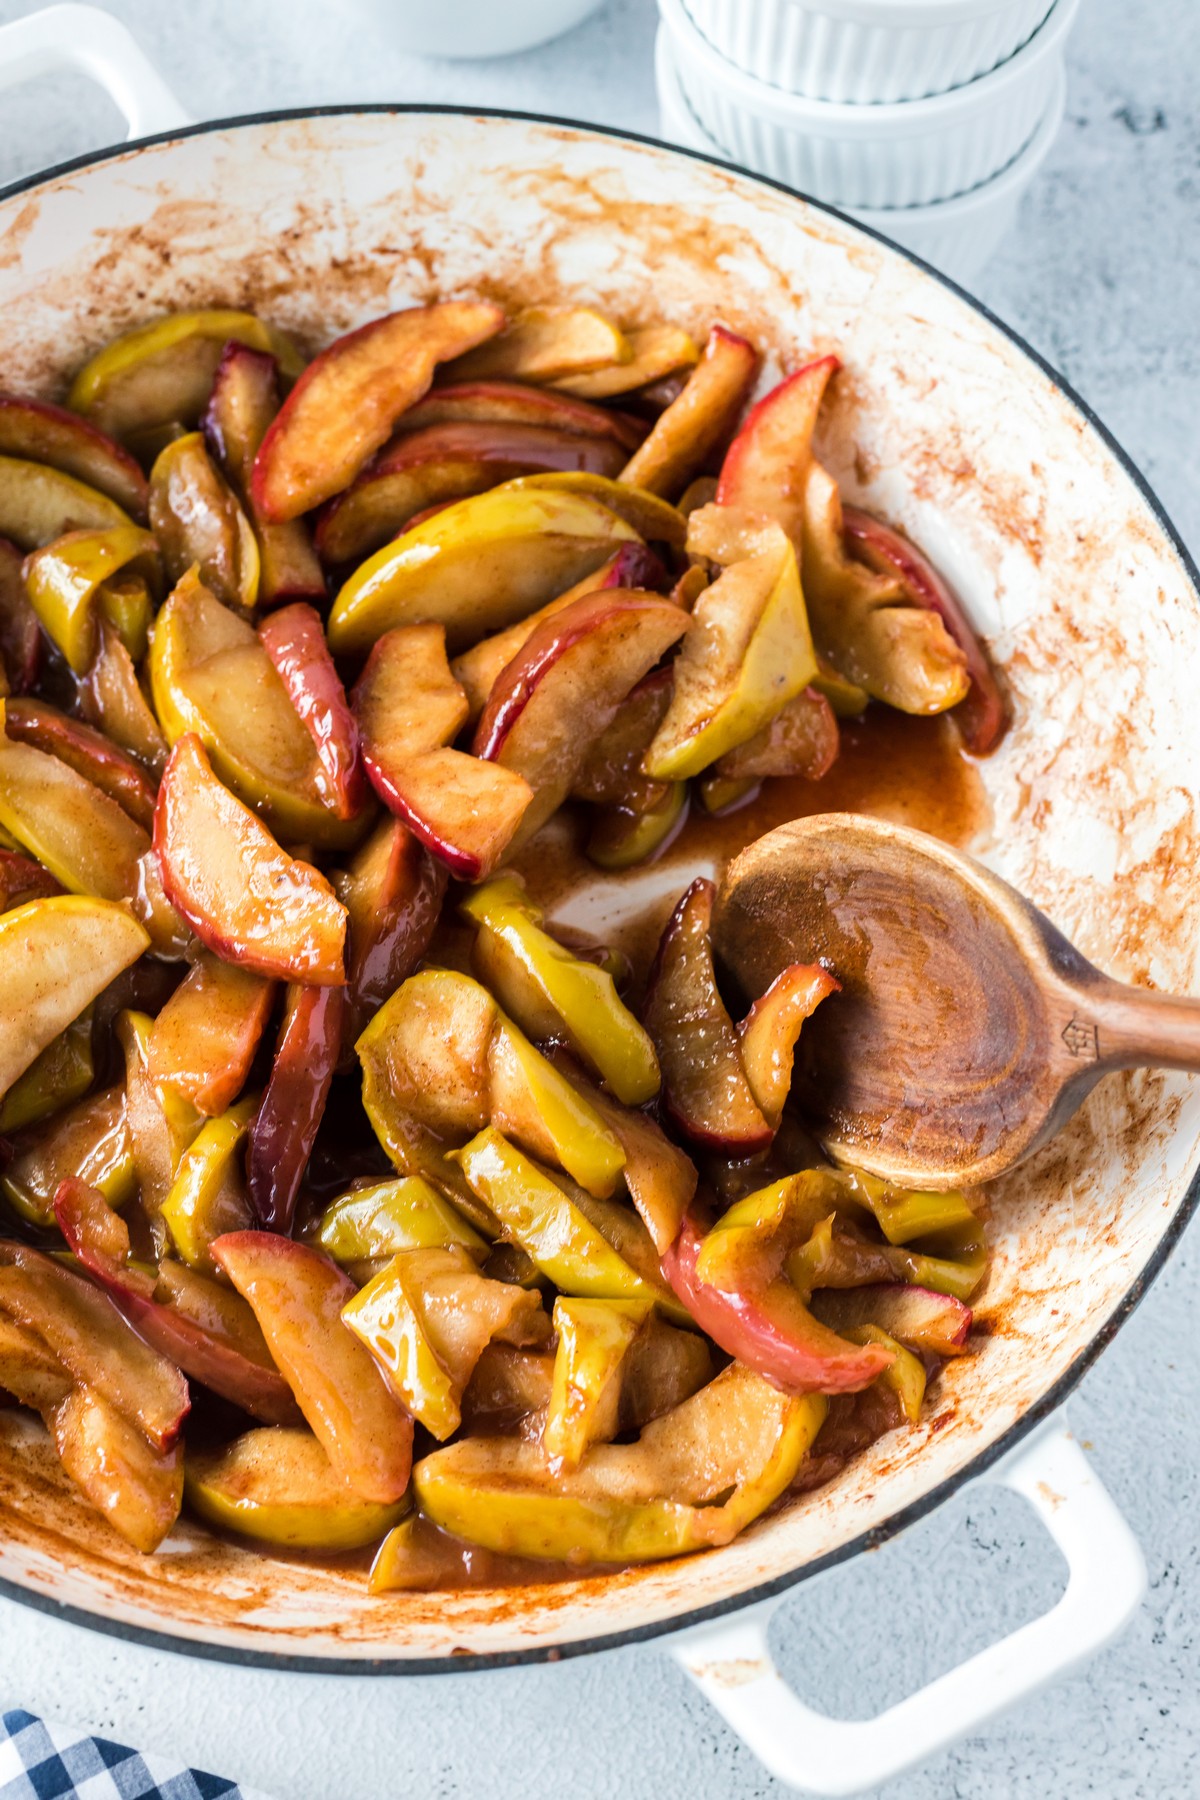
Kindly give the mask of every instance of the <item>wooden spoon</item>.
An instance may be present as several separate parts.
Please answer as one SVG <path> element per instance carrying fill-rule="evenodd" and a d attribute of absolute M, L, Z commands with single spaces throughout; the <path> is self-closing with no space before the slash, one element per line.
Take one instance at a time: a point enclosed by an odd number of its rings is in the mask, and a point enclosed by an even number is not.
<path fill-rule="evenodd" d="M 720 890 L 714 924 L 716 953 L 749 995 L 759 995 L 783 968 L 796 961 L 821 961 L 844 984 L 803 1027 L 792 1090 L 830 1155 L 907 1186 L 939 1189 L 991 1179 L 1023 1160 L 1064 1124 L 1098 1080 L 1112 1069 L 1151 1066 L 1200 1071 L 1200 999 L 1175 998 L 1119 984 L 1091 965 L 1033 905 L 977 862 L 923 833 L 865 816 L 826 813 L 784 824 L 751 844 L 731 863 Z"/>

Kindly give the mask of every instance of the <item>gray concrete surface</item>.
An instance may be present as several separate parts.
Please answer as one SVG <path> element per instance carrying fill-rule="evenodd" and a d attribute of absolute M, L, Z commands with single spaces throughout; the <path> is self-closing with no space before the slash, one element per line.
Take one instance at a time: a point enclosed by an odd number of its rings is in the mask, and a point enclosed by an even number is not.
<path fill-rule="evenodd" d="M 284 1800 L 566 1796 L 709 1800 L 782 1794 L 652 1645 L 549 1668 L 396 1682 L 352 1682 L 225 1671 L 92 1637 L 10 1605 L 0 1605 L 0 1697 L 256 1782 Z M 1146 472 L 1187 540 L 1200 549 L 1200 307 L 1200 11 L 1195 0 L 1087 0 L 1071 47 L 1068 121 L 1015 232 L 977 284 L 981 297 L 1065 372 Z M 1200 1236 L 1194 1230 L 1144 1304 L 1079 1390 L 1071 1409 L 1075 1429 L 1140 1537 L 1151 1573 L 1148 1600 L 1124 1639 L 1081 1673 L 886 1790 L 882 1800 L 1142 1800 L 1182 1800 L 1200 1790 L 1198 1470 Z M 652 0 L 613 0 L 588 24 L 540 52 L 501 63 L 417 63 L 388 48 L 386 0 L 322 7 L 313 0 L 199 0 L 186 8 L 152 0 L 111 0 L 112 9 L 134 27 L 186 104 L 200 118 L 316 101 L 436 99 L 519 106 L 655 132 Z M 780 1657 L 810 1701 L 840 1716 L 866 1716 L 1052 1603 L 1062 1581 L 1057 1556 L 1015 1498 L 969 1495 L 878 1553 L 804 1590 L 786 1605 L 776 1632 Z M 0 181 L 87 149 L 116 135 L 113 109 L 83 81 L 43 82 L 5 100 L 0 122 Z M 31 9 L 0 0 L 0 23 Z"/>

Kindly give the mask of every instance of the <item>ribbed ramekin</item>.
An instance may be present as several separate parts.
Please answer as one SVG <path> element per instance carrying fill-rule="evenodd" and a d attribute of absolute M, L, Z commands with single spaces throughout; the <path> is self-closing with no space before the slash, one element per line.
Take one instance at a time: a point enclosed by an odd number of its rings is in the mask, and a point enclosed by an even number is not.
<path fill-rule="evenodd" d="M 1026 148 L 998 175 L 967 193 L 942 202 L 897 209 L 847 208 L 852 215 L 960 282 L 968 285 L 984 266 L 1014 222 L 1021 199 L 1047 155 L 1060 129 L 1065 106 L 1066 78 L 1060 66 L 1046 113 Z M 656 57 L 657 80 L 662 134 L 668 140 L 720 159 L 725 154 L 704 130 L 687 104 L 673 59 L 672 41 L 664 26 L 659 29 Z"/>
<path fill-rule="evenodd" d="M 1079 0 L 1057 0 L 1043 25 L 1012 59 L 966 86 L 925 99 L 870 106 L 850 105 L 789 95 L 733 67 L 705 39 L 684 8 L 683 0 L 658 0 L 662 19 L 671 37 L 674 62 L 688 105 L 706 132 L 730 159 L 837 205 L 880 208 L 905 207 L 949 199 L 987 181 L 1026 149 L 1048 109 L 1061 68 L 1064 42 L 1078 10 Z"/>
<path fill-rule="evenodd" d="M 917 99 L 966 84 L 1009 59 L 1033 35 L 1048 14 L 1053 0 L 810 0 L 685 0 L 688 13 L 707 40 L 739 69 L 790 93 L 837 102 L 873 104 Z"/>

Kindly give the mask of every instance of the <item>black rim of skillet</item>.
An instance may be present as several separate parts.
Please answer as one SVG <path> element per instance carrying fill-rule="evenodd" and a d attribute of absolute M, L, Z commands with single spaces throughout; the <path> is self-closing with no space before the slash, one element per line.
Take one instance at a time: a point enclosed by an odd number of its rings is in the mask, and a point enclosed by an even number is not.
<path fill-rule="evenodd" d="M 965 1467 L 880 1524 L 824 1556 L 721 1601 L 599 1637 L 480 1655 L 464 1647 L 441 1656 L 334 1657 L 261 1651 L 201 1641 L 111 1619 L 0 1578 L 0 1594 L 56 1618 L 144 1647 L 248 1667 L 346 1676 L 439 1674 L 553 1662 L 636 1644 L 710 1622 L 781 1595 L 806 1580 L 880 1545 L 925 1517 L 1008 1455 L 1039 1425 L 1059 1409 L 1140 1302 L 1173 1251 L 1200 1201 L 1200 1166 L 1165 1233 L 1113 1312 L 1054 1385 L 994 1442 L 974 1456 Z M 748 182 L 797 199 L 883 244 L 964 301 L 1049 378 L 1103 443 L 1139 492 L 1178 556 L 1200 599 L 1200 571 L 1150 484 L 1092 408 L 1036 349 L 958 283 L 873 228 L 778 181 L 752 173 L 727 160 L 636 132 L 514 109 L 414 103 L 371 103 L 270 110 L 180 127 L 70 159 L 0 188 L 0 203 L 78 170 L 123 160 L 141 148 L 238 128 L 327 117 L 421 114 L 438 117 L 512 120 L 642 145 L 725 170 Z"/>

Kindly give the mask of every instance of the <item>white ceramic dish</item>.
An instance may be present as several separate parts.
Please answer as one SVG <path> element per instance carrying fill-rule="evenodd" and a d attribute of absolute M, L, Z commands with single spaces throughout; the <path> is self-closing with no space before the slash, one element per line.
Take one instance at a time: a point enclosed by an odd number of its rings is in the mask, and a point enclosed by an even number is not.
<path fill-rule="evenodd" d="M 1052 0 L 819 0 L 807 5 L 801 0 L 686 0 L 687 10 L 710 43 L 735 66 L 766 83 L 800 96 L 856 104 L 875 104 L 917 99 L 956 88 L 1001 65 L 1029 39 L 1047 16 Z"/>
<path fill-rule="evenodd" d="M 875 106 L 837 104 L 790 95 L 734 68 L 705 39 L 679 0 L 659 0 L 681 86 L 692 112 L 724 154 L 747 167 L 841 207 L 901 208 L 944 200 L 969 191 L 1005 168 L 1030 142 L 1049 109 L 1062 65 L 1063 48 L 1080 0 L 1058 0 L 1045 23 L 1029 42 L 1001 67 L 962 88 L 927 99 Z"/>
<path fill-rule="evenodd" d="M 632 326 L 667 317 L 700 334 L 719 316 L 762 345 L 765 383 L 818 347 L 836 347 L 845 363 L 818 449 L 851 498 L 886 514 L 932 554 L 957 586 L 1013 692 L 1014 729 L 980 769 L 988 817 L 973 848 L 1052 915 L 1087 955 L 1118 975 L 1186 993 L 1200 987 L 1200 722 L 1185 647 L 1200 631 L 1200 580 L 1148 487 L 1061 378 L 965 296 L 849 221 L 767 183 L 661 145 L 550 119 L 385 106 L 292 113 L 199 126 L 88 157 L 0 193 L 0 355 L 9 387 L 56 395 L 89 351 L 119 330 L 181 305 L 255 305 L 312 347 L 388 308 L 482 289 L 511 304 L 588 298 Z M 994 1258 L 976 1353 L 947 1365 L 936 1417 L 881 1440 L 826 1487 L 797 1499 L 711 1554 L 546 1587 L 373 1596 L 347 1571 L 273 1560 L 183 1522 L 160 1556 L 141 1558 L 77 1502 L 37 1427 L 13 1410 L 0 1414 L 0 1592 L 102 1631 L 230 1663 L 229 1690 L 244 1693 L 255 1669 L 408 1674 L 568 1656 L 675 1631 L 670 1650 L 776 1775 L 813 1793 L 846 1794 L 882 1783 L 1090 1654 L 1123 1626 L 1145 1588 L 1139 1547 L 1053 1414 L 1155 1277 L 1200 1198 L 1200 1087 L 1182 1076 L 1142 1071 L 1108 1078 L 1053 1144 L 992 1193 Z M 770 1613 L 790 1586 L 867 1549 L 978 1479 L 999 1479 L 1025 1496 L 1065 1552 L 1069 1583 L 1058 1606 L 872 1721 L 828 1720 L 785 1688 L 766 1638 Z M 116 20 L 77 6 L 0 30 L 0 81 L 65 60 L 99 73 L 128 119 L 168 124 L 161 83 L 138 98 L 144 62 Z M 266 1719 L 279 1687 L 258 1686 Z"/>
<path fill-rule="evenodd" d="M 351 0 L 358 12 L 369 13 L 384 42 L 403 52 L 450 58 L 486 58 L 504 56 L 529 49 L 571 30 L 598 8 L 602 0 Z"/>
<path fill-rule="evenodd" d="M 1015 222 L 1022 199 L 1052 147 L 1061 125 L 1066 97 L 1066 76 L 1061 71 L 1047 112 L 1026 149 L 997 176 L 965 194 L 943 202 L 897 209 L 848 208 L 853 216 L 961 283 L 969 285 L 994 253 Z M 668 139 L 716 159 L 723 154 L 689 109 L 673 60 L 670 35 L 660 26 L 656 50 L 656 70 L 662 134 Z"/>

